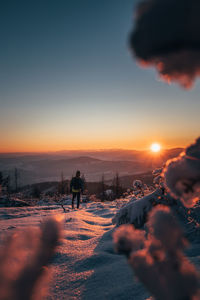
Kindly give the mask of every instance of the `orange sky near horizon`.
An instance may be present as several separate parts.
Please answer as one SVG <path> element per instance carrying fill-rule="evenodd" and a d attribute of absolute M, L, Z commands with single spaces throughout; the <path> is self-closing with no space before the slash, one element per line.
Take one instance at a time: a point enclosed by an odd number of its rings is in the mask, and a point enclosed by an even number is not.
<path fill-rule="evenodd" d="M 145 107 L 134 107 L 135 103 L 131 103 L 129 108 L 121 102 L 113 106 L 112 102 L 108 102 L 106 106 L 99 101 L 96 103 L 90 103 L 90 106 L 86 108 L 84 102 L 76 108 L 75 104 L 71 108 L 65 103 L 58 105 L 58 102 L 46 107 L 39 106 L 35 106 L 34 109 L 27 104 L 23 109 L 10 107 L 3 110 L 0 122 L 0 152 L 41 152 L 67 150 L 84 150 L 107 149 L 125 149 L 142 150 L 149 149 L 150 145 L 155 142 L 160 143 L 163 148 L 169 148 L 184 147 L 192 143 L 199 136 L 200 126 L 197 126 L 197 120 L 199 117 L 199 110 L 192 108 L 184 109 L 181 115 L 178 112 L 180 108 L 169 107 L 167 102 L 163 102 L 164 114 L 158 113 L 157 108 L 153 107 L 150 102 L 146 102 Z M 192 109 L 194 117 L 186 122 L 188 113 Z"/>
<path fill-rule="evenodd" d="M 138 108 L 134 110 L 128 109 L 121 104 L 115 106 L 115 108 L 107 106 L 107 110 L 96 104 L 88 111 L 84 111 L 84 107 L 80 106 L 76 110 L 76 119 L 75 119 L 73 110 L 69 110 L 65 104 L 60 108 L 56 104 L 52 107 L 45 108 L 37 107 L 34 112 L 27 106 L 26 112 L 12 109 L 12 114 L 5 111 L 0 120 L 0 152 L 39 152 L 69 150 L 119 149 L 127 149 L 142 150 L 149 149 L 150 145 L 155 142 L 160 143 L 163 148 L 169 148 L 184 147 L 193 142 L 199 136 L 200 126 L 196 126 L 199 115 L 197 108 L 193 114 L 193 118 L 186 122 L 188 110 L 185 109 L 181 116 L 176 113 L 178 113 L 175 109 L 166 107 L 165 114 L 158 115 L 157 111 L 150 104 L 146 104 L 147 109 Z M 8 113 L 10 118 L 8 123 Z"/>
<path fill-rule="evenodd" d="M 13 140 L 4 140 L 4 143 L 1 143 L 0 148 L 0 153 L 28 152 L 49 152 L 67 150 L 89 150 L 116 149 L 139 150 L 145 150 L 149 149 L 152 143 L 159 143 L 163 149 L 182 147 L 185 147 L 190 144 L 194 142 L 197 137 L 173 139 L 166 139 L 155 135 L 151 137 L 149 136 L 144 139 L 133 139 L 135 138 L 129 140 L 124 138 L 114 139 L 103 139 L 105 140 L 99 138 L 88 140 L 84 138 L 76 140 L 69 138 L 69 142 L 67 136 L 64 140 L 57 137 L 52 138 L 54 139 L 49 139 L 49 137 L 45 137 L 31 138 L 24 140 L 23 138 L 19 139 L 17 137 Z"/>

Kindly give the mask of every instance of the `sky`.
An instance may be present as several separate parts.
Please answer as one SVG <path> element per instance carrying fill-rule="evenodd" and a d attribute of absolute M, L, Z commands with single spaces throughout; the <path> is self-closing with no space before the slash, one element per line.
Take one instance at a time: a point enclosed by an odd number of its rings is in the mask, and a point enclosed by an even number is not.
<path fill-rule="evenodd" d="M 112 148 L 135 149 L 147 149 L 151 143 L 156 142 L 160 143 L 167 148 L 185 146 L 198 137 L 200 130 L 199 114 L 200 108 L 200 82 L 196 83 L 194 89 L 186 91 L 175 85 L 168 85 L 160 80 L 153 69 L 142 69 L 138 67 L 129 50 L 128 39 L 132 27 L 135 4 L 134 0 L 59 0 L 11 1 L 1 1 L 0 8 L 0 36 L 1 40 L 0 55 L 0 152 L 52 151 L 74 149 L 107 149 Z"/>

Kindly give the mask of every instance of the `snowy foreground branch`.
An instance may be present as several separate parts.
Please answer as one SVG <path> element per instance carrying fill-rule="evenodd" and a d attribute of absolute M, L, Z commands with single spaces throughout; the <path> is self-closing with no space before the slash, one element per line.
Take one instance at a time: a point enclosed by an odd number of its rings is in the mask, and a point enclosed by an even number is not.
<path fill-rule="evenodd" d="M 54 219 L 49 219 L 41 225 L 41 228 L 34 228 L 23 231 L 17 231 L 6 240 L 4 244 L 0 249 L 0 300 L 18 300 L 41 299 L 44 295 L 46 291 L 45 288 L 45 280 L 47 273 L 47 267 L 49 264 L 59 240 L 61 231 L 59 222 Z"/>
<path fill-rule="evenodd" d="M 178 157 L 168 161 L 164 170 L 163 175 L 165 181 L 165 185 L 168 189 L 171 194 L 174 198 L 180 198 L 184 205 L 188 207 L 192 207 L 200 198 L 200 138 L 198 138 L 195 143 L 185 149 L 185 151 L 178 156 Z"/>
<path fill-rule="evenodd" d="M 140 228 L 144 225 L 147 220 L 148 213 L 151 211 L 154 206 L 162 203 L 168 205 L 174 202 L 174 200 L 169 196 L 171 195 L 163 195 L 161 189 L 157 189 L 152 193 L 140 199 L 136 200 L 134 199 L 129 202 L 117 212 L 117 214 L 113 217 L 112 222 L 114 224 L 118 226 L 124 224 L 133 224 L 136 228 Z"/>
<path fill-rule="evenodd" d="M 136 200 L 134 199 L 129 202 L 117 212 L 117 214 L 113 217 L 112 222 L 114 224 L 118 226 L 122 224 L 126 224 L 126 223 L 130 224 L 134 224 L 136 228 L 141 227 L 146 221 L 147 213 L 152 209 L 153 205 L 153 204 L 158 198 L 160 194 L 159 190 L 156 190 L 156 191 L 146 196 L 141 199 Z"/>
<path fill-rule="evenodd" d="M 188 243 L 184 237 L 179 225 L 167 206 L 176 203 L 181 209 L 180 199 L 185 206 L 192 207 L 200 198 L 200 137 L 195 143 L 187 148 L 181 155 L 174 159 L 168 161 L 161 176 L 155 172 L 158 188 L 155 192 L 135 201 L 134 199 L 119 210 L 112 222 L 118 226 L 127 223 L 132 225 L 122 225 L 114 232 L 114 240 L 116 251 L 126 255 L 130 264 L 139 280 L 143 283 L 156 299 L 161 300 L 173 300 L 190 299 L 195 300 L 200 299 L 200 275 L 195 268 L 186 257 L 183 252 Z M 146 231 L 136 229 L 141 227 L 146 223 Z"/>
<path fill-rule="evenodd" d="M 147 224 L 148 232 L 147 237 L 145 231 L 135 229 L 133 225 L 124 225 L 118 228 L 114 234 L 114 240 L 116 251 L 126 255 L 130 264 L 139 280 L 143 283 L 156 299 L 161 300 L 196 299 L 200 299 L 199 281 L 200 277 L 194 266 L 188 260 L 183 253 L 184 248 L 187 246 L 187 242 L 184 238 L 180 228 L 176 220 L 169 210 L 166 206 L 158 206 L 149 214 L 149 220 Z"/>
<path fill-rule="evenodd" d="M 200 10 L 200 2 L 197 0 L 147 0 L 143 1 L 138 1 L 138 3 L 135 15 L 136 16 L 132 34 L 131 33 L 130 44 L 131 48 L 139 63 L 143 66 L 154 66 L 157 70 L 163 80 L 167 82 L 176 82 L 186 88 L 191 88 L 196 78 L 200 77 L 200 38 L 199 34 L 200 28 L 200 20 L 199 16 Z"/>

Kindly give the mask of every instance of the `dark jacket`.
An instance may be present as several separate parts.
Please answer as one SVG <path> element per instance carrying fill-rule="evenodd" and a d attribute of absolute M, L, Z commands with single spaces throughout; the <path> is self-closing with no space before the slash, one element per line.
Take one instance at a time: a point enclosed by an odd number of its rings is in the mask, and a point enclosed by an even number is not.
<path fill-rule="evenodd" d="M 83 180 L 79 177 L 73 177 L 70 183 L 70 192 L 83 192 L 84 187 L 83 182 Z"/>

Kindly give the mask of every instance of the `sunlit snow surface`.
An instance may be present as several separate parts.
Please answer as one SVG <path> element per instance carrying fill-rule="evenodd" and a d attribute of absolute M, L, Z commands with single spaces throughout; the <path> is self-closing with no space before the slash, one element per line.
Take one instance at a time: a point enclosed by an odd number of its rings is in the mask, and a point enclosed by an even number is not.
<path fill-rule="evenodd" d="M 37 207 L 11 208 L 0 208 L 0 242 L 2 243 L 3 236 L 13 232 L 18 229 L 26 229 L 30 226 L 37 226 L 47 218 L 51 216 L 61 216 L 63 220 L 64 233 L 62 242 L 58 247 L 50 268 L 51 276 L 50 287 L 47 299 L 80 299 L 91 300 L 89 299 L 127 300 L 132 299 L 137 300 L 141 300 L 149 298 L 149 294 L 141 283 L 137 281 L 124 256 L 116 254 L 113 249 L 112 233 L 115 227 L 112 224 L 112 218 L 123 204 L 129 201 L 129 199 L 103 203 L 93 203 L 81 204 L 81 209 L 72 211 L 70 205 L 64 206 L 68 212 L 64 213 L 62 207 L 54 205 Z M 199 243 L 193 243 L 187 253 L 189 258 L 198 268 L 200 259 L 200 248 Z"/>
<path fill-rule="evenodd" d="M 120 206 L 120 202 L 114 202 L 82 204 L 81 210 L 72 211 L 70 206 L 65 206 L 67 213 L 63 213 L 63 209 L 58 206 L 47 206 L 23 208 L 0 208 L 0 238 L 1 242 L 4 235 L 12 232 L 17 229 L 24 229 L 30 226 L 38 226 L 46 217 L 59 215 L 63 218 L 64 230 L 63 242 L 59 245 L 51 266 L 51 272 L 52 274 L 48 299 L 139 299 L 146 299 L 149 295 L 143 286 L 138 281 L 133 278 L 132 272 L 124 256 L 116 254 L 113 249 L 112 235 L 113 231 L 112 218 Z"/>

